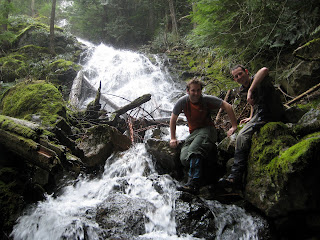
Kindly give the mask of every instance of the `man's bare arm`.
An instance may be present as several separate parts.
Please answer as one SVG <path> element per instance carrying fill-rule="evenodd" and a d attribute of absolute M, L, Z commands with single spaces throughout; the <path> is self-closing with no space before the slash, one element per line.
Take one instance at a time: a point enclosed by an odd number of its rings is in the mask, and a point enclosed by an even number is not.
<path fill-rule="evenodd" d="M 170 146 L 174 148 L 177 147 L 178 143 L 178 140 L 176 138 L 176 124 L 178 117 L 178 115 L 176 115 L 173 113 L 171 114 L 170 123 L 170 135 L 171 137 L 170 142 Z"/>

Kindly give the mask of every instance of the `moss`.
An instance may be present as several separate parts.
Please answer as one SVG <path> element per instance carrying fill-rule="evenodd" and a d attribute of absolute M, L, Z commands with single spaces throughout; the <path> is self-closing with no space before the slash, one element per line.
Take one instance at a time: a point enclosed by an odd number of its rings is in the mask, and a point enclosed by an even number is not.
<path fill-rule="evenodd" d="M 51 125 L 55 123 L 59 116 L 65 117 L 66 111 L 62 96 L 58 89 L 51 84 L 43 81 L 36 81 L 38 82 L 27 83 L 23 82 L 15 86 L 8 91 L 2 100 L 0 107 L 2 110 L 2 114 L 22 119 L 31 120 L 36 115 L 40 117 L 40 120 L 43 125 Z"/>
<path fill-rule="evenodd" d="M 0 214 L 1 218 L 0 222 L 4 229 L 6 229 L 6 228 L 10 229 L 10 226 L 13 226 L 16 219 L 18 212 L 23 208 L 21 207 L 25 205 L 22 198 L 21 195 L 16 193 L 11 190 L 16 187 L 12 184 L 5 184 L 4 182 L 0 181 Z"/>
<path fill-rule="evenodd" d="M 28 138 L 35 140 L 39 139 L 38 138 L 38 134 L 33 130 L 27 127 L 17 124 L 13 121 L 9 119 L 2 115 L 0 115 L 0 128 L 6 131 L 12 132 L 22 136 Z"/>
<path fill-rule="evenodd" d="M 265 172 L 267 165 L 276 157 L 283 151 L 287 149 L 298 142 L 291 134 L 287 126 L 280 122 L 269 122 L 260 129 L 259 133 L 254 135 L 252 141 L 252 145 L 251 147 L 249 163 L 256 173 L 261 173 Z"/>
<path fill-rule="evenodd" d="M 22 47 L 18 50 L 21 53 L 25 53 L 29 55 L 38 55 L 40 53 L 45 53 L 49 54 L 49 52 L 48 48 L 38 46 L 34 45 L 26 45 Z"/>
<path fill-rule="evenodd" d="M 50 64 L 49 67 L 50 69 L 66 71 L 70 68 L 72 68 L 76 70 L 77 71 L 79 71 L 81 68 L 81 66 L 76 64 L 75 63 L 71 61 L 67 61 L 63 59 L 58 59 L 60 60 L 57 60 Z"/>
<path fill-rule="evenodd" d="M 320 132 L 306 136 L 303 140 L 296 144 L 291 147 L 276 157 L 267 165 L 265 169 L 271 176 L 275 177 L 279 174 L 285 174 L 303 169 L 307 162 L 313 158 L 313 154 L 319 146 L 320 142 Z"/>

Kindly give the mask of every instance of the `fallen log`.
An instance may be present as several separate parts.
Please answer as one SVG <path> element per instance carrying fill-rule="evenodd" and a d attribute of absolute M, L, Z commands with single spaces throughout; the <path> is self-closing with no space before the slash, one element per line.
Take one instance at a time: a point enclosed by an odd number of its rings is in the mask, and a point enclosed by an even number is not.
<path fill-rule="evenodd" d="M 134 108 L 138 107 L 144 103 L 148 102 L 151 98 L 151 94 L 146 94 L 136 99 L 130 103 L 115 111 L 114 114 L 116 114 L 118 116 L 123 114 L 130 110 L 134 109 Z"/>
<path fill-rule="evenodd" d="M 304 97 L 309 94 L 315 91 L 320 88 L 320 83 L 316 85 L 311 88 L 298 96 L 288 102 L 283 105 L 288 108 L 290 104 L 292 104 L 296 102 Z"/>

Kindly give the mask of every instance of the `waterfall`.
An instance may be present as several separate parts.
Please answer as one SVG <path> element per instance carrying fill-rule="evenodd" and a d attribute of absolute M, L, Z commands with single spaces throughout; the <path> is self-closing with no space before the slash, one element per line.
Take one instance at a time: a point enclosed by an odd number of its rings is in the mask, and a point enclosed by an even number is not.
<path fill-rule="evenodd" d="M 109 232 L 122 234 L 126 230 L 126 239 L 198 239 L 187 234 L 177 235 L 175 216 L 175 201 L 178 195 L 175 180 L 168 175 L 159 175 L 155 169 L 151 158 L 147 152 L 144 143 L 138 143 L 125 152 L 114 155 L 107 159 L 103 174 L 93 179 L 88 176 L 82 175 L 70 183 L 55 195 L 47 195 L 45 200 L 32 205 L 18 220 L 11 235 L 15 239 L 36 240 L 55 239 L 105 239 L 115 237 Z M 158 108 L 171 110 L 176 99 L 184 90 L 184 86 L 175 83 L 159 58 L 155 57 L 152 63 L 145 55 L 129 51 L 119 50 L 100 44 L 102 45 L 92 47 L 92 52 L 83 68 L 83 73 L 91 84 L 97 88 L 101 81 L 102 94 L 109 98 L 119 106 L 123 105 L 146 93 L 150 93 L 153 100 L 145 104 L 144 108 L 157 116 L 163 116 L 161 111 L 153 111 Z M 215 217 L 217 228 L 216 233 L 217 239 L 257 239 L 257 231 L 262 228 L 260 219 L 253 217 L 240 208 L 235 206 L 224 205 L 216 201 L 206 201 Z M 140 227 L 141 233 L 129 236 L 130 226 L 121 223 L 131 217 L 133 222 L 136 218 L 142 218 L 144 225 Z M 97 221 L 106 221 L 103 217 L 109 217 L 110 232 L 102 228 Z M 183 127 L 178 130 L 178 138 L 184 138 L 188 129 Z M 92 100 L 83 96 L 80 102 L 82 107 Z M 236 223 L 231 227 L 231 222 Z M 166 135 L 164 139 L 170 139 Z"/>

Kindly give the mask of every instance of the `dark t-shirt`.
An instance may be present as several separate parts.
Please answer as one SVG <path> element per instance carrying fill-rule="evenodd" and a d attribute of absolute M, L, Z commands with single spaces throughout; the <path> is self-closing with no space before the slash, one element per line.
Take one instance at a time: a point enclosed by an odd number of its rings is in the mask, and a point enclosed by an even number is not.
<path fill-rule="evenodd" d="M 213 120 L 212 122 L 211 115 L 212 111 L 220 108 L 222 103 L 222 99 L 214 96 L 203 95 L 200 100 L 199 103 L 195 104 L 191 103 L 187 94 L 178 100 L 173 109 L 173 113 L 178 116 L 182 112 L 186 115 L 188 123 L 190 133 L 194 131 L 195 129 L 214 125 Z"/>
<path fill-rule="evenodd" d="M 257 89 L 254 90 L 253 94 L 253 98 L 255 103 L 253 107 L 254 111 L 253 115 L 258 114 L 259 120 L 264 121 L 279 121 L 284 120 L 284 107 L 282 103 L 279 95 L 276 91 L 272 83 L 272 80 L 270 76 L 267 76 L 259 85 Z M 247 94 L 249 88 L 253 82 L 254 76 L 251 79 L 250 86 L 246 88 L 241 87 L 241 92 Z"/>

